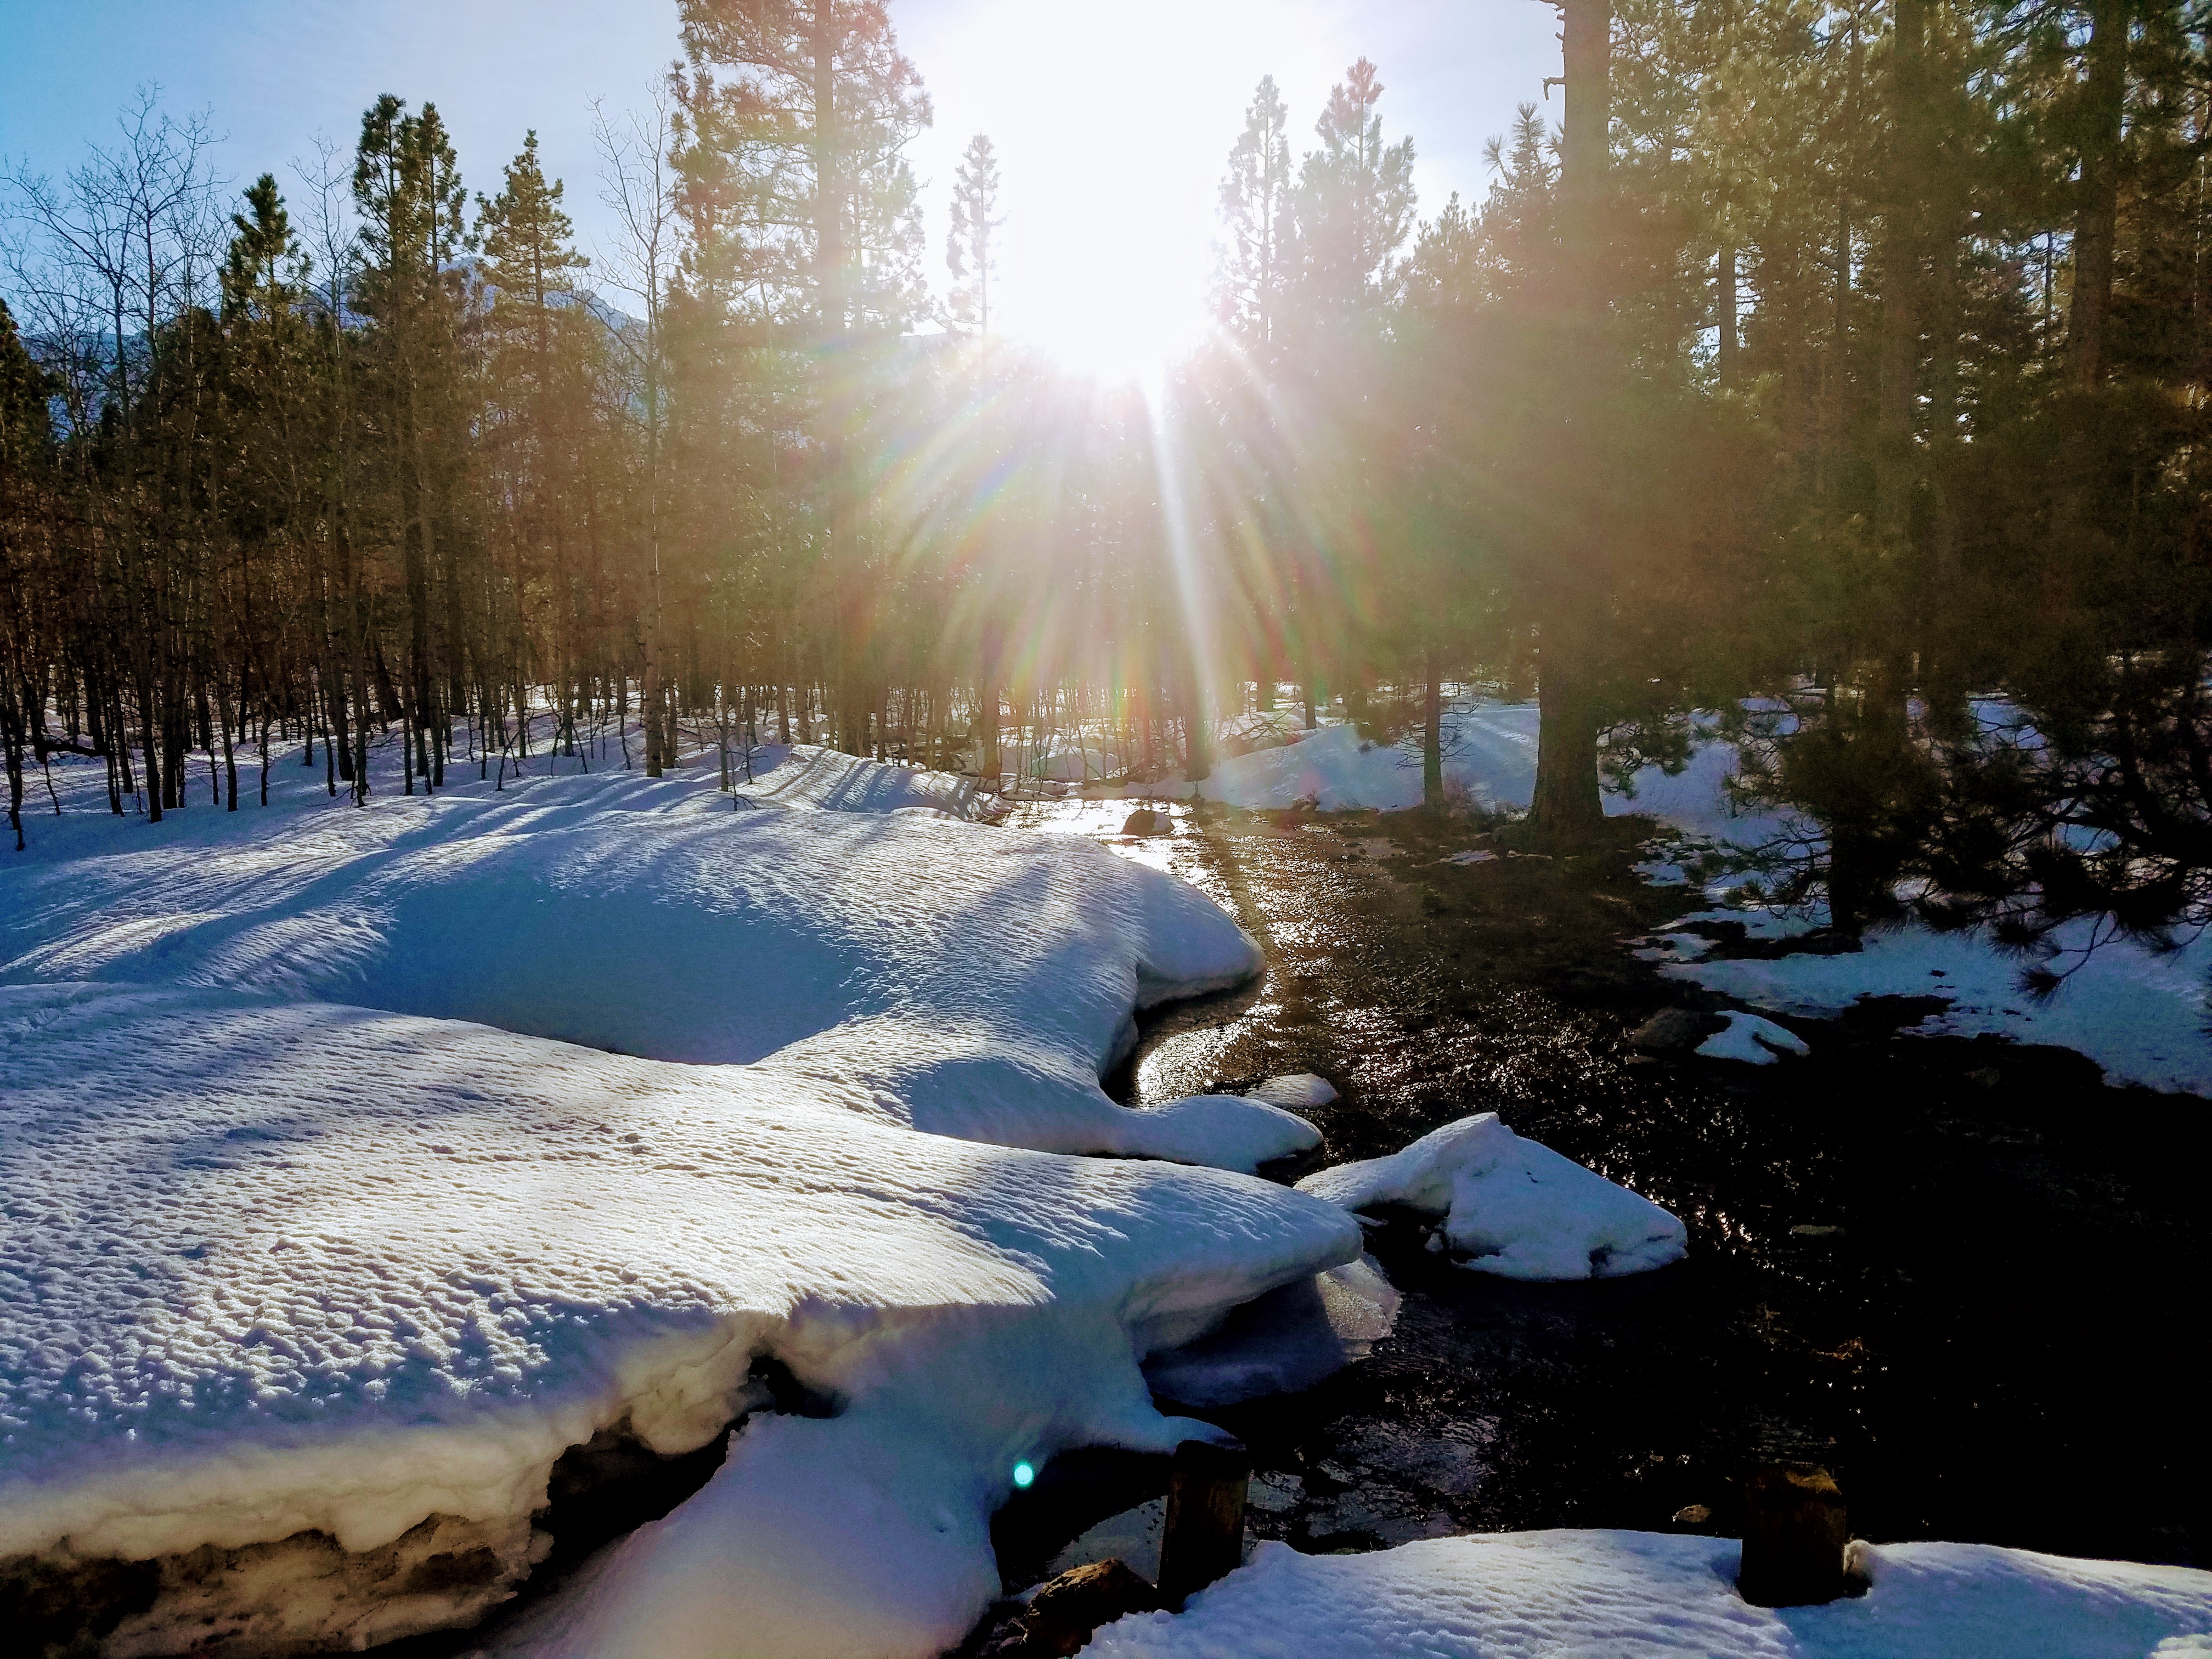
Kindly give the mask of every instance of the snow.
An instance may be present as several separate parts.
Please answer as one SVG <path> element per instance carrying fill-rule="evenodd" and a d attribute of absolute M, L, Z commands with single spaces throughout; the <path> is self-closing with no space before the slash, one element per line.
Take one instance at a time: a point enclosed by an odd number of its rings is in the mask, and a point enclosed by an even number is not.
<path fill-rule="evenodd" d="M 1338 1098 L 1338 1092 L 1329 1082 L 1310 1073 L 1275 1076 L 1245 1091 L 1247 1097 L 1261 1100 L 1286 1109 L 1300 1110 L 1315 1109 L 1327 1106 Z"/>
<path fill-rule="evenodd" d="M 1135 1009 L 1243 982 L 1261 967 L 1258 946 L 1194 890 L 1080 839 L 1003 831 L 899 811 L 737 811 L 700 781 L 616 774 L 538 780 L 501 793 L 455 792 L 314 815 L 185 813 L 122 850 L 72 857 L 53 829 L 12 872 L 11 906 L 0 919 L 0 984 L 70 980 L 219 985 L 481 1024 L 616 1052 L 692 1063 L 771 1063 L 861 1085 L 858 1109 L 929 1132 L 1054 1151 L 1169 1158 L 1247 1169 L 1316 1144 L 1310 1125 L 1262 1102 L 1209 1096 L 1137 1113 L 1112 1104 L 1097 1085 L 1133 1042 Z M 56 821 L 100 847 L 130 826 L 83 816 Z M 860 787 L 842 798 L 896 801 L 896 791 Z"/>
<path fill-rule="evenodd" d="M 972 781 L 948 774 L 871 762 L 836 750 L 808 745 L 763 745 L 753 750 L 753 780 L 736 784 L 732 792 L 743 799 L 843 811 L 882 813 L 909 810 L 931 810 L 963 819 L 975 817 Z"/>
<path fill-rule="evenodd" d="M 2104 1068 L 2112 1079 L 2170 1091 L 2212 1093 L 2212 1042 L 2207 1039 L 2208 981 L 2212 981 L 2212 936 L 2199 936 L 2177 951 L 2163 955 L 2124 939 L 2101 947 L 2083 959 L 2061 958 L 2059 968 L 2081 963 L 2053 996 L 2039 1000 L 2019 982 L 2024 960 L 1975 933 L 1937 933 L 1916 922 L 1869 930 L 1861 951 L 1831 956 L 1802 952 L 1769 959 L 1712 959 L 1664 964 L 1662 971 L 1765 1008 L 1812 1018 L 1833 1018 L 1865 996 L 1941 997 L 1947 1006 L 1906 1028 L 1913 1034 L 1970 1036 L 1985 1033 L 2075 1049 Z M 2057 942 L 2076 948 L 2086 940 L 2086 922 L 2060 928 Z M 1735 920 L 1757 920 L 1756 913 L 1729 912 Z"/>
<path fill-rule="evenodd" d="M 740 1620 L 757 1654 L 921 1655 L 953 1644 L 997 1589 L 987 1524 L 1019 1462 L 1095 1443 L 1160 1450 L 1208 1429 L 1159 1414 L 1139 1365 L 1148 1353 L 1190 1343 L 1244 1302 L 1358 1258 L 1359 1228 L 1334 1206 L 1224 1170 L 1314 1144 L 1311 1127 L 1267 1103 L 1223 1096 L 1127 1110 L 1097 1091 L 1143 1004 L 1248 978 L 1258 953 L 1233 922 L 1191 890 L 1080 840 L 1004 832 L 911 811 L 915 780 L 807 761 L 742 808 L 703 778 L 598 772 L 336 804 L 297 769 L 268 811 L 183 811 L 158 826 L 83 811 L 37 823 L 0 915 L 0 1555 L 148 1559 L 253 1547 L 255 1570 L 155 1605 L 112 1639 L 160 1652 L 207 1628 L 252 1635 L 313 1607 L 312 1639 L 337 1648 L 472 1617 L 543 1553 L 530 1522 L 562 1449 L 618 1427 L 661 1453 L 703 1446 L 742 1419 L 726 1462 L 699 1493 L 601 1556 L 530 1640 L 540 1655 L 708 1655 Z M 482 1571 L 400 1606 L 289 1538 L 314 1528 L 355 1553 L 388 1549 L 428 1521 Z M 779 1415 L 752 1370 L 770 1356 L 831 1407 L 825 1419 Z"/>
<path fill-rule="evenodd" d="M 1650 1200 L 1506 1128 L 1496 1113 L 1486 1113 L 1445 1126 L 1389 1157 L 1336 1166 L 1302 1179 L 1298 1188 L 1352 1212 L 1385 1203 L 1446 1217 L 1442 1231 L 1446 1244 L 1475 1270 L 1520 1279 L 1555 1280 L 1613 1277 L 1656 1269 L 1680 1259 L 1686 1251 L 1686 1232 L 1678 1218 Z"/>
<path fill-rule="evenodd" d="M 1755 1015 L 1736 1012 L 1727 1014 L 1727 1025 L 1701 1042 L 1695 1052 L 1705 1057 L 1735 1060 L 1758 1065 L 1773 1064 L 1783 1055 L 1802 1056 L 1810 1054 L 1810 1048 L 1803 1040 L 1778 1024 Z"/>
<path fill-rule="evenodd" d="M 1980 933 L 1938 933 L 1916 922 L 1869 933 L 1863 953 L 1682 963 L 1678 958 L 1699 946 L 1679 935 L 1664 971 L 1775 1012 L 1832 1018 L 1865 995 L 1943 996 L 1949 1006 L 1910 1028 L 1917 1035 L 1999 1035 L 2018 1042 L 2068 1047 L 2089 1056 L 2116 1081 L 2201 1094 L 2212 1093 L 2212 933 L 2188 938 L 2172 953 L 2124 938 L 2103 945 L 2046 1000 L 2021 988 L 2021 959 Z M 1221 760 L 1198 793 L 1255 811 L 1310 802 L 1322 810 L 1404 810 L 1421 803 L 1419 755 L 1413 746 L 1370 744 L 1350 724 L 1325 726 L 1295 744 Z M 1745 851 L 1773 842 L 1817 842 L 1818 827 L 1786 811 L 1740 809 L 1729 788 L 1738 754 L 1703 714 L 1686 764 L 1676 774 L 1646 766 L 1603 799 L 1607 814 L 1649 813 L 1675 831 L 1674 848 L 1640 867 L 1655 880 L 1688 881 L 1686 862 L 1708 849 Z M 1454 704 L 1444 714 L 1445 782 L 1485 809 L 1524 809 L 1533 792 L 1538 720 L 1535 705 L 1480 700 Z M 1782 915 L 1753 907 L 1710 909 L 1701 919 L 1746 921 L 1757 936 L 1773 937 L 1808 930 L 1826 920 L 1818 914 Z M 1745 875 L 1741 871 L 1706 884 L 1711 902 L 1735 905 Z M 2087 941 L 2089 922 L 2061 927 L 2054 943 L 2071 953 Z M 1746 706 L 1784 730 L 1790 718 L 1784 704 Z M 1482 849 L 1468 849 L 1443 861 L 1472 864 L 1487 861 Z M 1985 724 L 2008 717 L 2004 705 L 1978 706 Z M 1764 1063 L 1747 1048 L 1726 1056 Z M 2070 968 L 2079 957 L 2063 955 L 2057 966 Z"/>
<path fill-rule="evenodd" d="M 1323 726 L 1290 746 L 1261 750 L 1219 760 L 1196 793 L 1228 805 L 1256 810 L 1277 810 L 1310 801 L 1319 811 L 1409 809 L 1421 805 L 1421 763 L 1417 736 L 1398 744 L 1373 743 L 1348 723 Z M 1526 809 L 1533 795 L 1539 721 L 1536 704 L 1474 698 L 1449 705 L 1443 717 L 1444 784 L 1486 810 Z M 1625 789 L 1607 789 L 1604 806 L 1609 814 L 1646 813 L 1698 836 L 1753 845 L 1771 833 L 1771 821 L 1739 816 L 1725 787 L 1737 760 L 1733 745 L 1708 737 L 1695 742 L 1685 769 L 1672 777 L 1656 765 L 1638 769 Z"/>
<path fill-rule="evenodd" d="M 1120 775 L 1125 769 L 1120 755 L 1113 751 L 1073 743 L 1056 742 L 1024 758 L 1022 769 L 1029 775 L 1049 781 L 1079 783 L 1087 780 L 1102 780 Z"/>
<path fill-rule="evenodd" d="M 1191 1599 L 1182 1615 L 1133 1614 L 1103 1628 L 1084 1650 L 1086 1659 L 1531 1659 L 1576 1654 L 1641 1659 L 2136 1659 L 2184 1652 L 2212 1626 L 2212 1574 L 2186 1569 L 2072 1560 L 1985 1546 L 1921 1543 L 1859 1547 L 1873 1583 L 1867 1595 L 1821 1607 L 1766 1609 L 1744 1604 L 1733 1590 L 1740 1550 L 1733 1540 L 1613 1531 L 1554 1531 L 1436 1539 L 1368 1555 L 1303 1556 L 1280 1543 L 1261 1543 L 1249 1565 Z"/>
<path fill-rule="evenodd" d="M 1363 1258 L 1269 1292 L 1237 1309 L 1219 1328 L 1194 1341 L 1149 1358 L 1144 1370 L 1155 1395 L 1184 1405 L 1213 1407 L 1304 1389 L 1370 1354 L 1373 1343 L 1390 1334 L 1401 1299 L 1372 1258 Z"/>

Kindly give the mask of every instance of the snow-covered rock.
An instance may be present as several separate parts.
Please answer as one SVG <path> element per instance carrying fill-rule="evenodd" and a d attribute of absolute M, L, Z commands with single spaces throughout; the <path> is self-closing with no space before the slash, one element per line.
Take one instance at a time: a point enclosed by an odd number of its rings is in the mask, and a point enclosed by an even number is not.
<path fill-rule="evenodd" d="M 1753 1014 L 1732 1011 L 1726 1015 L 1728 1024 L 1700 1042 L 1694 1052 L 1701 1056 L 1759 1065 L 1771 1065 L 1784 1055 L 1801 1057 L 1810 1054 L 1810 1048 L 1802 1038 L 1774 1022 Z"/>
<path fill-rule="evenodd" d="M 1468 1267 L 1508 1278 L 1544 1280 L 1612 1277 L 1655 1269 L 1682 1258 L 1687 1237 L 1680 1220 L 1650 1200 L 1508 1129 L 1493 1112 L 1446 1125 L 1389 1157 L 1341 1165 L 1307 1176 L 1298 1188 L 1353 1212 L 1387 1202 L 1444 1217 L 1442 1236 Z"/>
<path fill-rule="evenodd" d="M 1262 1101 L 1291 1110 L 1315 1109 L 1328 1105 L 1338 1097 L 1338 1091 L 1326 1080 L 1310 1073 L 1275 1076 L 1245 1091 L 1246 1097 Z"/>
<path fill-rule="evenodd" d="M 1281 1543 L 1261 1543 L 1248 1565 L 1192 1598 L 1183 1614 L 1133 1614 L 1100 1630 L 1084 1654 L 1092 1659 L 1544 1659 L 1571 1654 L 1652 1659 L 2134 1659 L 2187 1653 L 2212 1627 L 2212 1574 L 2187 1569 L 2068 1559 L 1986 1546 L 1913 1543 L 1859 1547 L 1873 1584 L 1868 1595 L 1819 1607 L 1768 1609 L 1746 1605 L 1733 1589 L 1740 1549 L 1733 1540 L 1626 1532 L 1555 1531 L 1434 1539 L 1367 1555 L 1302 1556 Z"/>

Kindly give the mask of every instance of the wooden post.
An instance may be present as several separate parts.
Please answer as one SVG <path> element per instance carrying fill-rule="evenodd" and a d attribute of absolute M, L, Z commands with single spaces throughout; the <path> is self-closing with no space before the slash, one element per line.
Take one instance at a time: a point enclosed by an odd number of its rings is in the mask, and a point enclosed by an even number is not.
<path fill-rule="evenodd" d="M 1161 1547 L 1159 1590 L 1162 1601 L 1171 1611 L 1180 1612 L 1187 1597 L 1235 1570 L 1242 1562 L 1243 1522 L 1251 1466 L 1249 1453 L 1241 1444 L 1224 1447 L 1194 1439 L 1180 1443 L 1174 1454 Z"/>
<path fill-rule="evenodd" d="M 1755 1470 L 1747 1483 L 1742 1554 L 1737 1588 L 1746 1601 L 1763 1607 L 1830 1603 L 1845 1593 L 1844 1553 L 1849 1536 L 1844 1504 L 1833 1480 L 1825 1469 L 1768 1464 Z"/>

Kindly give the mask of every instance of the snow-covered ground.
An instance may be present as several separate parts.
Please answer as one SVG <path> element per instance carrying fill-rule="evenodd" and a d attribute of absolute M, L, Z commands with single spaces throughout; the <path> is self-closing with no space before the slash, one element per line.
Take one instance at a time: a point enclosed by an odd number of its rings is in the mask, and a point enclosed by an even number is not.
<path fill-rule="evenodd" d="M 597 1555 L 498 1644 L 513 1659 L 930 1656 L 955 1644 L 998 1589 L 988 1520 L 1028 1467 L 1079 1443 L 1163 1449 L 1207 1426 L 1162 1415 L 1152 1390 L 1219 1399 L 1311 1380 L 1388 1330 L 1396 1297 L 1360 1260 L 1359 1203 L 1406 1201 L 1443 1212 L 1452 1243 L 1585 1273 L 1669 1260 L 1680 1231 L 1663 1212 L 1481 1121 L 1301 1193 L 1237 1173 L 1316 1139 L 1289 1107 L 1325 1098 L 1317 1079 L 1132 1111 L 1098 1090 L 1145 1003 L 1239 982 L 1260 965 L 1250 939 L 1192 890 L 1084 841 L 975 825 L 959 781 L 803 750 L 763 754 L 734 799 L 697 766 L 658 780 L 538 759 L 535 776 L 350 806 L 295 763 L 278 767 L 270 809 L 191 806 L 155 826 L 106 813 L 95 768 L 57 769 L 70 813 L 33 820 L 30 848 L 0 873 L 0 1568 L 66 1600 L 115 1557 L 162 1564 L 152 1605 L 118 1605 L 109 1653 L 168 1653 L 213 1636 L 264 1649 L 358 1646 L 474 1618 L 523 1578 L 547 1547 L 535 1526 L 556 1459 L 596 1436 L 679 1454 L 736 1429 L 721 1467 L 692 1498 Z M 1099 1652 L 1516 1652 L 1482 1633 L 1559 1627 L 1613 1653 L 1590 1620 L 1611 1607 L 1637 1632 L 1800 1628 L 1734 1601 L 1704 1540 L 1572 1549 L 1512 1568 L 1509 1540 L 1459 1540 L 1349 1565 L 1267 1551 L 1172 1625 L 1137 1620 L 1101 1635 Z M 2182 1631 L 2198 1576 L 2064 1564 L 2053 1606 L 2085 1594 Z M 1498 1227 L 1498 1185 L 1564 1193 Z M 1960 1594 L 1980 1595 L 2019 1559 L 1983 1552 Z M 1901 1605 L 1885 1565 L 1862 1608 Z"/>
<path fill-rule="evenodd" d="M 1859 952 L 1837 955 L 1796 954 L 1769 959 L 1688 959 L 1673 934 L 1662 947 L 1662 971 L 1770 1010 L 1814 1017 L 1834 1017 L 1866 996 L 1936 997 L 1948 1005 L 1906 1029 L 1917 1035 L 1989 1035 L 2072 1048 L 2103 1066 L 2111 1080 L 2197 1094 L 2212 1093 L 2212 1036 L 2208 1036 L 2208 987 L 2212 987 L 2212 936 L 2201 936 L 2163 956 L 2126 939 L 2111 942 L 2083 957 L 2061 957 L 2059 968 L 2079 964 L 2053 995 L 2039 999 L 2021 985 L 2024 960 L 1976 933 L 1944 933 L 1911 922 L 1870 929 Z M 1772 934 L 1802 930 L 1810 921 L 1730 909 L 1708 913 L 1708 919 L 1748 920 Z M 2058 930 L 2058 944 L 2079 943 L 2088 924 L 2075 923 Z"/>
<path fill-rule="evenodd" d="M 1994 1035 L 2076 1049 L 2105 1068 L 2113 1081 L 2212 1095 L 2212 933 L 2186 939 L 2170 954 L 2123 938 L 2080 957 L 2088 922 L 2060 929 L 2058 968 L 2075 969 L 2054 996 L 2039 1000 L 2021 987 L 2023 960 L 1980 933 L 1941 934 L 1915 921 L 1869 932 L 1863 952 L 1750 960 L 1708 959 L 1703 941 L 1677 934 L 1661 948 L 1664 972 L 1774 1012 L 1833 1018 L 1865 996 L 1937 997 L 1948 1005 L 1907 1029 L 1922 1035 Z M 1370 744 L 1347 724 L 1326 725 L 1291 744 L 1222 760 L 1195 792 L 1205 798 L 1252 809 L 1280 809 L 1307 801 L 1323 810 L 1413 808 L 1421 801 L 1419 757 L 1411 747 Z M 1784 836 L 1801 841 L 1816 835 L 1811 824 L 1741 805 L 1727 787 L 1737 761 L 1732 744 L 1711 738 L 1697 743 L 1680 772 L 1646 766 L 1603 799 L 1608 814 L 1650 814 L 1680 837 L 1674 849 L 1646 867 L 1657 878 L 1686 880 L 1683 861 L 1705 848 L 1743 853 Z M 1486 809 L 1525 809 L 1533 793 L 1538 726 L 1535 705 L 1477 700 L 1451 707 L 1444 720 L 1446 783 Z M 1746 921 L 1754 936 L 1771 938 L 1812 930 L 1826 920 L 1819 913 L 1774 911 L 1745 902 L 1738 877 L 1714 882 L 1702 920 Z"/>
<path fill-rule="evenodd" d="M 1411 809 L 1422 802 L 1422 771 L 1418 746 L 1371 743 L 1348 723 L 1292 732 L 1294 743 L 1222 759 L 1194 792 L 1202 798 L 1253 810 L 1278 810 L 1309 802 L 1321 811 Z M 1445 786 L 1486 810 L 1525 810 L 1534 795 L 1539 715 L 1534 703 L 1473 699 L 1449 705 L 1443 720 Z M 1685 770 L 1671 777 L 1656 765 L 1641 769 L 1625 790 L 1607 790 L 1604 801 L 1608 814 L 1647 813 L 1720 841 L 1765 835 L 1765 821 L 1747 822 L 1736 815 L 1723 786 L 1735 764 L 1732 749 L 1709 743 L 1696 747 Z"/>
<path fill-rule="evenodd" d="M 188 807 L 158 826 L 106 814 L 93 769 L 63 769 L 76 811 L 40 819 L 0 879 L 0 1559 L 31 1558 L 64 1595 L 85 1560 L 164 1559 L 162 1593 L 108 1640 L 110 1651 L 167 1652 L 210 1628 L 251 1643 L 351 1645 L 466 1618 L 501 1596 L 544 1551 L 531 1526 L 562 1449 L 611 1431 L 666 1454 L 703 1444 L 742 1418 L 727 1459 L 703 1490 L 599 1559 L 526 1643 L 541 1654 L 720 1655 L 738 1623 L 750 1654 L 929 1655 L 955 1643 L 997 1588 L 987 1522 L 1024 1464 L 1082 1443 L 1163 1449 L 1205 1427 L 1159 1414 L 1139 1363 L 1196 1338 L 1238 1304 L 1358 1256 L 1358 1225 L 1322 1200 L 1225 1171 L 1313 1144 L 1314 1131 L 1281 1107 L 1229 1096 L 1132 1111 L 1098 1091 L 1144 1003 L 1240 981 L 1260 965 L 1252 941 L 1194 891 L 1085 842 L 946 821 L 926 775 L 874 775 L 800 751 L 736 802 L 694 768 L 655 781 L 617 770 L 333 803 L 314 772 L 282 768 L 270 810 Z M 776 1412 L 758 1368 L 771 1361 L 832 1414 Z"/>
<path fill-rule="evenodd" d="M 1193 1598 L 1182 1615 L 1133 1614 L 1100 1630 L 1084 1654 L 1097 1659 L 1564 1659 L 1567 1655 L 1618 1659 L 2148 1659 L 2212 1653 L 2212 1573 L 2177 1568 L 2071 1560 L 1990 1547 L 1945 1544 L 1860 1547 L 1869 1594 L 1821 1607 L 1766 1609 L 1748 1606 L 1734 1591 L 1739 1547 L 1730 1540 L 1625 1532 L 1555 1531 L 1429 1540 L 1368 1555 L 1303 1556 L 1278 1543 L 1261 1543 L 1250 1564 Z"/>

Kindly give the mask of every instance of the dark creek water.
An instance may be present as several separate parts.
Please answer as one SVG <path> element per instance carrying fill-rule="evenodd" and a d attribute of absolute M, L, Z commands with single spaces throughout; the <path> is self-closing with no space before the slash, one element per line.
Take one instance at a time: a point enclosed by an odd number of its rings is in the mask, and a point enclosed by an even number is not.
<path fill-rule="evenodd" d="M 1989 1541 L 2074 1554 L 2212 1565 L 2204 1379 L 2212 1373 L 2206 1306 L 2206 1102 L 2104 1086 L 2094 1066 L 2063 1051 L 1894 1034 L 1917 1011 L 1870 1006 L 1863 1020 L 1790 1023 L 1814 1044 L 1813 1058 L 1764 1067 L 1632 1054 L 1623 1036 L 1659 1006 L 1701 999 L 1633 958 L 1625 940 L 1676 915 L 1682 900 L 1633 876 L 1628 847 L 1583 859 L 1442 866 L 1440 855 L 1480 842 L 1469 828 L 1408 814 L 1316 819 L 1218 814 L 1197 828 L 1178 806 L 1176 836 L 1124 849 L 1194 883 L 1237 914 L 1268 951 L 1265 983 L 1164 1013 L 1113 1087 L 1133 1104 L 1312 1070 L 1342 1091 L 1316 1118 L 1331 1161 L 1381 1154 L 1462 1115 L 1496 1109 L 1510 1127 L 1656 1199 L 1688 1223 L 1690 1260 L 1651 1276 L 1537 1286 L 1487 1279 L 1425 1252 L 1413 1224 L 1385 1225 L 1370 1241 L 1407 1303 L 1374 1358 L 1306 1393 L 1213 1412 L 1277 1478 L 1254 1529 L 1310 1549 L 1365 1548 L 1442 1531 L 1579 1526 L 1668 1529 L 1688 1505 L 1712 1511 L 1694 1530 L 1733 1533 L 1741 1478 L 1760 1461 L 1813 1460 L 1835 1473 L 1859 1536 Z M 999 1528 L 1010 1579 L 1054 1535 L 1148 1495 L 1162 1471 L 1076 1459 Z M 1126 805 L 1061 802 L 1023 811 L 1017 823 L 1110 836 Z"/>

